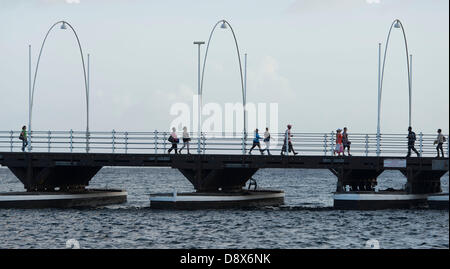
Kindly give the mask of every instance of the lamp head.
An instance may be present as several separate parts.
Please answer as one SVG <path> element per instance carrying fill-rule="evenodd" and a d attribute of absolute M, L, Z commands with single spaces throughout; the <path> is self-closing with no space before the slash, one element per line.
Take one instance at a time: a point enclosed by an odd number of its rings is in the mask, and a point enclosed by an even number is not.
<path fill-rule="evenodd" d="M 396 20 L 395 25 L 394 23 L 394 28 L 398 28 L 397 29 L 401 28 L 401 25 L 399 20 Z"/>
<path fill-rule="evenodd" d="M 61 29 L 65 30 L 66 28 L 67 30 L 66 22 L 62 22 L 62 24 L 60 28 Z"/>
<path fill-rule="evenodd" d="M 227 26 L 225 20 L 223 20 L 222 23 L 221 28 L 223 29 L 227 29 Z"/>

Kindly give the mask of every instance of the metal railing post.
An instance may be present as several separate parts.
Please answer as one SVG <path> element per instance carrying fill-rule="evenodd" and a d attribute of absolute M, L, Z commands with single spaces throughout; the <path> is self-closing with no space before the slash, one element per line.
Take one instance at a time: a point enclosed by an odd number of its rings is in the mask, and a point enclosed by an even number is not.
<path fill-rule="evenodd" d="M 71 128 L 70 133 L 70 151 L 72 154 L 73 150 L 73 131 Z"/>
<path fill-rule="evenodd" d="M 241 139 L 242 145 L 241 143 L 242 149 L 242 155 L 245 155 L 246 153 L 245 141 L 246 139 L 244 135 Z"/>
<path fill-rule="evenodd" d="M 284 135 L 285 137 L 285 152 L 286 156 L 289 156 L 289 131 L 286 131 Z"/>
<path fill-rule="evenodd" d="M 324 134 L 324 156 L 328 155 L 327 154 L 327 142 L 328 144 L 327 138 L 327 134 Z"/>
<path fill-rule="evenodd" d="M 31 152 L 32 150 L 32 134 L 34 132 L 30 130 L 27 137 L 28 141 L 28 151 Z"/>
<path fill-rule="evenodd" d="M 86 131 L 86 153 L 89 153 L 90 149 L 89 145 L 90 143 L 90 135 L 89 131 Z"/>
<path fill-rule="evenodd" d="M 203 154 L 205 154 L 206 150 L 206 138 L 204 133 L 202 133 L 202 137 L 203 149 Z"/>
<path fill-rule="evenodd" d="M 11 129 L 10 134 L 10 151 L 13 152 L 13 132 Z"/>
<path fill-rule="evenodd" d="M 127 154 L 128 150 L 128 132 L 125 132 L 125 139 L 124 137 L 125 141 L 125 154 Z"/>
<path fill-rule="evenodd" d="M 166 151 L 167 141 L 166 137 L 167 133 L 165 132 L 163 132 L 163 141 L 164 139 L 163 148 L 165 154 Z M 200 155 L 200 142 L 198 145 L 198 152 Z M 200 141 L 200 138 L 198 138 L 198 141 Z"/>
<path fill-rule="evenodd" d="M 50 152 L 51 146 L 51 131 L 48 131 L 48 152 Z"/>
<path fill-rule="evenodd" d="M 365 153 L 367 157 L 369 154 L 369 136 L 370 135 L 366 134 L 365 139 Z"/>
<path fill-rule="evenodd" d="M 422 157 L 423 147 L 423 134 L 424 133 L 420 132 L 419 137 L 419 152 Z"/>
<path fill-rule="evenodd" d="M 115 153 L 115 135 L 116 133 L 114 128 L 112 131 L 112 152 Z"/>
<path fill-rule="evenodd" d="M 450 157 L 450 145 L 449 147 L 450 141 L 449 140 L 450 136 L 447 136 L 446 143 L 447 141 L 447 157 Z"/>
<path fill-rule="evenodd" d="M 158 133 L 156 129 L 154 132 L 154 144 L 155 154 L 157 154 L 158 137 Z"/>
<path fill-rule="evenodd" d="M 335 134 L 333 130 L 331 133 L 331 146 L 330 155 L 332 156 L 334 155 L 335 143 Z"/>
<path fill-rule="evenodd" d="M 381 153 L 381 134 L 379 133 L 377 133 L 377 147 L 376 151 L 377 157 L 379 157 Z"/>

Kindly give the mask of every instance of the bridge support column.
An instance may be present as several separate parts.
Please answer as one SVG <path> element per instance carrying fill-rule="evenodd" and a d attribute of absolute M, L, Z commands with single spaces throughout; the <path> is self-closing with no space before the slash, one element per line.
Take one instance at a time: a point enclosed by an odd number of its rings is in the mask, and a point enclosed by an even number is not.
<path fill-rule="evenodd" d="M 102 167 L 100 166 L 62 166 L 40 167 L 34 167 L 30 165 L 26 167 L 8 167 L 12 172 L 24 185 L 24 186 L 27 191 L 54 191 L 57 187 L 61 190 L 78 190 L 83 189 L 88 186 L 89 182 Z"/>
<path fill-rule="evenodd" d="M 407 178 L 406 191 L 411 194 L 419 194 L 438 193 L 442 192 L 440 179 L 447 171 L 441 171 L 437 170 L 437 171 L 422 170 L 410 168 L 406 168 L 408 169 L 400 170 L 405 176 Z"/>
<path fill-rule="evenodd" d="M 377 183 L 377 178 L 384 170 L 370 169 L 348 169 L 343 167 L 341 168 L 333 168 L 329 170 L 338 178 L 336 192 L 342 192 L 346 191 L 346 186 L 349 186 L 350 191 L 373 191 Z"/>
<path fill-rule="evenodd" d="M 185 169 L 179 168 L 178 170 L 192 183 L 194 187 L 197 192 L 240 192 L 245 185 L 248 180 L 253 176 L 258 169 L 256 168 L 233 168 L 211 169 Z"/>

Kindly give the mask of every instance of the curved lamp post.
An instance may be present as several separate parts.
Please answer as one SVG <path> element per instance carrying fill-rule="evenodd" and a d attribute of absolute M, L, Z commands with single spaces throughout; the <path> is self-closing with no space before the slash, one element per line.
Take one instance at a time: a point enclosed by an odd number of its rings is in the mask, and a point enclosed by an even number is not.
<path fill-rule="evenodd" d="M 83 53 L 79 38 L 74 28 L 68 22 L 64 21 L 58 21 L 51 26 L 46 35 L 41 46 L 37 62 L 32 86 L 31 85 L 31 75 L 30 78 L 30 91 L 29 96 L 30 94 L 29 111 L 29 130 L 31 133 L 32 113 L 35 87 L 36 85 L 36 80 L 40 61 L 45 43 L 50 33 L 57 25 L 61 24 L 60 29 L 67 29 L 67 25 L 71 29 L 75 36 L 77 41 L 80 53 L 82 64 L 84 79 L 85 88 L 86 94 L 86 132 L 88 137 L 89 131 L 89 90 L 88 81 Z M 29 143 L 29 147 L 32 145 Z"/>
<path fill-rule="evenodd" d="M 405 46 L 406 58 L 408 77 L 409 101 L 409 126 L 411 126 L 411 116 L 412 86 L 411 71 L 411 67 L 410 58 L 405 30 L 400 20 L 396 18 L 391 25 L 387 38 L 386 43 L 383 60 L 382 67 L 381 67 L 381 43 L 379 43 L 379 68 L 378 73 L 379 71 L 378 78 L 378 104 L 377 127 L 377 155 L 381 154 L 380 153 L 380 121 L 381 101 L 385 68 L 387 52 L 389 44 L 390 38 L 391 33 L 393 28 L 400 29 L 402 30 L 404 41 Z M 412 61 L 412 55 L 411 58 Z"/>
<path fill-rule="evenodd" d="M 226 29 L 229 27 L 232 33 L 235 43 L 239 65 L 240 77 L 241 81 L 242 97 L 243 102 L 244 124 L 244 137 L 246 140 L 247 134 L 246 125 L 246 93 L 244 85 L 244 81 L 241 60 L 240 53 L 236 36 L 234 31 L 232 27 L 227 20 L 219 20 L 214 26 L 210 34 L 207 45 L 203 63 L 200 86 L 200 99 L 201 101 L 201 96 L 203 92 L 203 85 L 205 70 L 206 62 L 208 54 L 209 46 L 214 32 L 219 24 L 221 29 Z M 199 103 L 199 112 L 201 109 L 201 103 Z M 199 134 L 200 132 L 202 130 L 199 130 Z"/>

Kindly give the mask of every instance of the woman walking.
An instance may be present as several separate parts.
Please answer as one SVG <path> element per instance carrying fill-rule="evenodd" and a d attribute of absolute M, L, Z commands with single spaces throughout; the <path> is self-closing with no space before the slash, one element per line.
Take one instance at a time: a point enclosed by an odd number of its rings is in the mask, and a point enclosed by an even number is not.
<path fill-rule="evenodd" d="M 286 153 L 287 153 L 292 151 L 294 155 L 297 155 L 299 153 L 295 152 L 295 151 L 292 144 L 292 139 L 293 135 L 291 134 L 291 130 L 292 126 L 290 123 L 288 126 L 287 124 L 287 129 L 285 132 L 285 136 L 281 152 L 281 155 L 284 156 L 286 151 Z M 287 149 L 286 147 L 287 145 Z"/>
<path fill-rule="evenodd" d="M 335 155 L 337 151 L 339 157 L 340 155 L 341 157 L 341 153 L 343 153 L 343 137 L 341 133 L 342 130 L 340 129 L 337 130 L 336 139 L 336 147 L 333 153 L 333 155 Z"/>
<path fill-rule="evenodd" d="M 268 155 L 271 155 L 270 150 L 270 142 L 271 138 L 270 136 L 269 129 L 270 128 L 266 127 L 266 130 L 264 134 L 264 140 L 263 140 L 265 144 L 265 146 L 266 146 L 264 150 L 267 151 Z"/>
<path fill-rule="evenodd" d="M 169 137 L 168 141 L 171 142 L 172 146 L 168 151 L 168 153 L 169 155 L 172 150 L 175 150 L 175 154 L 178 154 L 177 149 L 177 145 L 179 141 L 178 137 L 177 139 L 176 128 L 174 127 L 173 126 L 171 135 Z"/>
<path fill-rule="evenodd" d="M 259 148 L 259 149 L 262 155 L 264 154 L 264 150 L 261 149 L 260 142 L 261 137 L 260 136 L 258 132 L 260 130 L 256 129 L 255 132 L 255 136 L 253 140 L 253 144 L 249 152 L 250 155 L 252 151 L 256 146 Z"/>
<path fill-rule="evenodd" d="M 187 126 L 183 127 L 183 138 L 182 136 L 183 141 L 183 145 L 180 149 L 179 152 L 181 155 L 181 151 L 186 147 L 187 147 L 187 154 L 190 154 L 189 149 L 189 142 L 191 141 L 191 137 L 190 139 L 189 134 L 187 130 Z"/>

